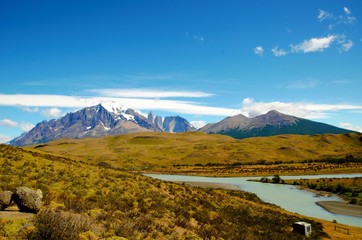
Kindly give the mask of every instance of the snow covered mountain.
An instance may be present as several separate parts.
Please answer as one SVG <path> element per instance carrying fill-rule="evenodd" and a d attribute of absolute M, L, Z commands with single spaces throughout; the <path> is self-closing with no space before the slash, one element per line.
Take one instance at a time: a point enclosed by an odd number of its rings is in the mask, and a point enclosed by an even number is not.
<path fill-rule="evenodd" d="M 63 117 L 57 120 L 53 119 L 49 121 L 44 121 L 39 123 L 32 129 L 28 132 L 10 141 L 10 145 L 21 146 L 47 142 L 53 140 L 61 138 L 75 138 L 98 137 L 110 135 L 116 135 L 134 132 L 161 132 L 165 131 L 170 132 L 181 132 L 195 130 L 188 121 L 180 117 L 171 117 L 173 118 L 177 118 L 177 121 L 173 121 L 172 124 L 163 122 L 161 117 L 157 116 L 157 121 L 155 121 L 145 117 L 138 112 L 132 109 L 126 109 L 123 105 L 113 102 L 109 102 L 93 106 L 84 108 L 76 112 L 67 114 Z M 162 124 L 159 123 L 161 119 Z M 170 118 L 169 116 L 164 119 Z"/>

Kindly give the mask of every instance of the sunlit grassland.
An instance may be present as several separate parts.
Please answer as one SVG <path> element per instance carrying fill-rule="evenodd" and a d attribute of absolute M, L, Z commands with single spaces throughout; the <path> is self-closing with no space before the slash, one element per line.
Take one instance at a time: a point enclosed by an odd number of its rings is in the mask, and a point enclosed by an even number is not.
<path fill-rule="evenodd" d="M 345 134 L 335 135 L 331 134 L 317 135 L 284 135 L 269 137 L 260 137 L 237 140 L 227 136 L 193 132 L 176 134 L 166 133 L 140 133 L 100 138 L 78 139 L 63 139 L 44 144 L 29 147 L 35 150 L 43 151 L 62 156 L 67 156 L 77 160 L 95 164 L 105 164 L 117 168 L 128 170 L 152 171 L 157 172 L 197 174 L 209 175 L 213 172 L 217 175 L 226 175 L 281 174 L 285 173 L 296 174 L 314 173 L 353 172 L 361 170 L 362 148 L 362 134 Z M 350 164 L 340 165 L 345 162 Z"/>
<path fill-rule="evenodd" d="M 202 189 L 174 183 L 165 182 L 140 175 L 113 169 L 108 166 L 87 164 L 70 158 L 35 152 L 0 144 L 0 190 L 11 190 L 19 186 L 26 186 L 35 189 L 41 189 L 44 195 L 42 211 L 31 222 L 25 221 L 7 228 L 11 221 L 5 219 L 1 219 L 0 236 L 18 239 L 76 239 L 80 236 L 84 239 L 109 238 L 113 236 L 124 237 L 130 239 L 270 239 L 303 239 L 299 234 L 291 232 L 291 225 L 294 221 L 305 220 L 312 222 L 314 231 L 313 239 L 318 239 L 323 236 L 321 224 L 312 220 L 294 214 L 288 213 L 277 207 L 261 202 L 256 195 L 240 191 Z M 13 231 L 15 225 L 18 231 Z"/>
<path fill-rule="evenodd" d="M 337 194 L 341 196 L 350 203 L 362 205 L 362 178 L 321 178 L 319 179 L 311 179 L 289 180 L 285 180 L 285 183 L 289 184 L 300 185 L 300 186 L 319 191 L 325 191 Z"/>

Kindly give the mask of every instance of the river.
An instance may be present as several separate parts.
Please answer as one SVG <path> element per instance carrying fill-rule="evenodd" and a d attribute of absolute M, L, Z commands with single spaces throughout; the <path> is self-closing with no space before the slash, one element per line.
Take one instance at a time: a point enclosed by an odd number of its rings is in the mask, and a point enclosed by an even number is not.
<path fill-rule="evenodd" d="M 246 180 L 251 179 L 260 179 L 260 177 L 201 177 L 197 176 L 175 175 L 153 174 L 146 174 L 146 176 L 167 181 L 204 182 L 231 184 L 237 186 L 239 189 L 257 194 L 259 198 L 266 202 L 277 205 L 286 210 L 307 216 L 314 217 L 331 221 L 336 220 L 337 222 L 353 226 L 362 227 L 362 218 L 338 214 L 329 212 L 315 203 L 319 201 L 343 201 L 337 196 L 328 197 L 324 196 L 316 197 L 314 193 L 304 190 L 300 190 L 297 186 L 278 184 L 272 184 L 249 181 Z M 314 175 L 292 176 L 280 176 L 284 179 L 299 179 L 332 178 L 345 178 L 362 177 L 362 174 L 336 174 L 332 175 Z"/>

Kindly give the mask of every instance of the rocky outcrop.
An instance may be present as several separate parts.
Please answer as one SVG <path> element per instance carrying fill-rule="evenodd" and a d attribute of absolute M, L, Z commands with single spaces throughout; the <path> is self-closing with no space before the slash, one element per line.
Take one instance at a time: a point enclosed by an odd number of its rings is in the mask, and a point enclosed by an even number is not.
<path fill-rule="evenodd" d="M 152 110 L 148 115 L 148 121 L 152 123 L 154 123 L 154 116 Z"/>
<path fill-rule="evenodd" d="M 17 188 L 16 188 L 12 196 L 12 200 L 16 203 L 21 212 L 37 213 L 40 209 L 41 205 L 41 201 L 43 197 L 42 195 L 42 191 L 38 189 L 37 191 L 34 191 L 26 187 L 19 187 Z"/>
<path fill-rule="evenodd" d="M 10 206 L 12 198 L 13 193 L 10 191 L 4 191 L 0 192 L 0 210 L 2 211 L 6 209 L 6 208 Z"/>
<path fill-rule="evenodd" d="M 159 128 L 163 129 L 163 121 L 162 117 L 157 115 L 154 120 L 154 122 Z"/>
<path fill-rule="evenodd" d="M 195 131 L 196 129 L 185 119 L 181 117 L 177 116 L 167 116 L 169 117 L 165 117 L 163 124 L 163 130 L 167 132 L 182 132 Z"/>

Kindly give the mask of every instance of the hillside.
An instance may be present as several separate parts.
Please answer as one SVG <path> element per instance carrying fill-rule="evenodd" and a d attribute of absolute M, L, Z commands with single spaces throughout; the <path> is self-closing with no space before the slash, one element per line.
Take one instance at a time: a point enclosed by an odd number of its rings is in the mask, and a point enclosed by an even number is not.
<path fill-rule="evenodd" d="M 23 185 L 35 189 L 42 189 L 44 196 L 42 210 L 31 220 L 20 218 L 6 218 L 0 219 L 0 238 L 21 239 L 109 239 L 113 236 L 124 237 L 130 239 L 214 239 L 218 238 L 229 239 L 303 239 L 299 234 L 291 232 L 291 223 L 301 220 L 305 220 L 313 224 L 313 239 L 318 239 L 324 236 L 321 223 L 286 212 L 274 206 L 261 202 L 255 195 L 240 191 L 202 189 L 158 180 L 109 168 L 101 164 L 97 165 L 86 164 L 69 158 L 31 151 L 4 145 L 0 145 L 0 190 L 12 190 L 16 187 Z"/>
<path fill-rule="evenodd" d="M 217 123 L 207 125 L 200 129 L 199 131 L 210 133 L 224 134 L 239 139 L 260 136 L 272 136 L 284 134 L 302 134 L 306 135 L 323 134 L 339 134 L 352 133 L 353 131 L 336 127 L 328 124 L 313 121 L 281 113 L 274 110 L 265 114 L 251 118 L 246 117 L 241 114 L 232 117 L 228 117 Z"/>
<path fill-rule="evenodd" d="M 114 167 L 126 169 L 148 169 L 154 167 L 169 167 L 181 165 L 219 165 L 226 164 L 231 165 L 284 162 L 300 163 L 312 160 L 347 159 L 345 158 L 362 159 L 362 134 L 347 134 L 335 135 L 331 134 L 319 135 L 282 135 L 270 137 L 261 137 L 238 140 L 227 136 L 214 134 L 206 134 L 198 132 L 173 134 L 167 133 L 139 133 L 93 139 L 63 139 L 40 145 L 35 145 L 30 148 L 38 150 L 69 157 L 82 161 L 97 164 L 103 163 Z"/>

